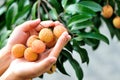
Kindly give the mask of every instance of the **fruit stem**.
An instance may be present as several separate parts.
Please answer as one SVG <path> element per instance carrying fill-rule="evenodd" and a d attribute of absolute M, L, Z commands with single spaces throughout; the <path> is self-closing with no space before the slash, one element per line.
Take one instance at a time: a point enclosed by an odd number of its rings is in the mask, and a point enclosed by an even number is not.
<path fill-rule="evenodd" d="M 109 4 L 109 0 L 107 0 L 107 4 Z"/>
<path fill-rule="evenodd" d="M 41 20 L 40 13 L 40 8 L 41 0 L 38 0 L 38 13 L 37 14 L 39 19 Z"/>
<path fill-rule="evenodd" d="M 53 9 L 52 5 L 47 1 L 45 0 L 41 0 L 45 2 L 50 9 Z"/>
<path fill-rule="evenodd" d="M 44 4 L 41 4 L 43 8 L 48 15 L 48 17 L 51 21 L 52 19 L 50 15 L 49 15 L 48 11 L 45 6 Z"/>

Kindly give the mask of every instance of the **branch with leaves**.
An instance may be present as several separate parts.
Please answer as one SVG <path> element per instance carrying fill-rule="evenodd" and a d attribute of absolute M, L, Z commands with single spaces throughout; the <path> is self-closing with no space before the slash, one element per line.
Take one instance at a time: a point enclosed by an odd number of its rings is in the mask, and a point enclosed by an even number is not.
<path fill-rule="evenodd" d="M 100 29 L 102 22 L 101 20 L 103 20 L 106 24 L 110 33 L 112 39 L 115 35 L 119 41 L 120 39 L 120 29 L 115 27 L 113 23 L 113 19 L 117 16 L 120 16 L 120 1 L 118 0 L 68 0 L 36 0 L 5 0 L 3 4 L 0 7 L 0 22 L 1 20 L 0 27 L 0 48 L 1 48 L 5 45 L 7 40 L 9 37 L 10 33 L 15 27 L 16 26 L 26 21 L 27 20 L 40 18 L 42 20 L 40 21 L 48 20 L 59 21 L 63 23 L 69 31 L 72 37 L 71 41 L 68 43 L 62 51 L 60 55 L 56 64 L 59 71 L 65 75 L 69 75 L 65 69 L 65 66 L 63 66 L 64 62 L 65 62 L 68 60 L 75 72 L 76 76 L 78 79 L 78 80 L 82 80 L 83 78 L 84 73 L 83 72 L 80 64 L 78 63 L 85 63 L 89 64 L 89 56 L 87 50 L 84 48 L 83 47 L 84 45 L 88 45 L 94 50 L 99 49 L 98 46 L 99 48 L 100 41 L 102 41 L 108 44 L 109 44 L 109 41 L 107 37 L 101 33 L 100 34 Z M 105 18 L 101 13 L 103 9 L 103 6 L 107 4 L 109 4 L 113 9 L 113 13 L 109 18 Z M 81 60 L 81 62 L 76 61 L 76 60 L 72 55 L 75 50 L 79 55 Z M 43 73 L 42 78 L 44 75 Z"/>

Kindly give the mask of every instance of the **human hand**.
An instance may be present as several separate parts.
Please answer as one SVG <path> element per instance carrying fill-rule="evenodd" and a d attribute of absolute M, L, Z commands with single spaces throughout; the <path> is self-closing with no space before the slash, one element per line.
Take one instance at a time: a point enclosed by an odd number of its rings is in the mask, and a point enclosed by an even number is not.
<path fill-rule="evenodd" d="M 9 79 L 14 80 L 23 80 L 36 77 L 39 76 L 45 72 L 50 69 L 50 67 L 56 62 L 58 55 L 59 57 L 60 52 L 67 43 L 71 38 L 69 34 L 66 32 L 64 32 L 60 37 L 57 42 L 53 49 L 51 49 L 47 51 L 44 53 L 40 54 L 39 60 L 35 62 L 29 62 L 24 59 L 16 59 L 13 61 L 12 62 L 10 66 L 7 71 L 3 74 L 1 78 L 4 80 L 11 80 Z"/>
<path fill-rule="evenodd" d="M 35 20 L 27 21 L 20 25 L 15 28 L 10 36 L 8 40 L 7 45 L 12 48 L 13 45 L 16 44 L 20 44 L 18 43 L 25 44 L 27 40 L 30 35 L 31 31 L 35 31 L 35 28 L 39 25 L 40 21 L 41 20 L 37 19 Z"/>
<path fill-rule="evenodd" d="M 0 67 L 1 65 L 0 70 L 0 75 L 6 70 L 13 59 L 11 56 L 11 49 L 14 44 L 21 43 L 25 44 L 26 41 L 30 34 L 28 34 L 32 31 L 35 31 L 35 29 L 38 25 L 40 22 L 40 20 L 38 19 L 36 20 L 30 21 L 26 21 L 26 22 L 16 27 L 13 32 L 10 36 L 7 43 L 5 47 L 0 50 L 0 53 L 3 53 L 1 54 L 0 55 Z"/>
<path fill-rule="evenodd" d="M 40 24 L 44 26 L 45 27 L 54 26 L 55 24 L 55 22 L 51 21 L 41 21 L 41 23 L 39 19 L 36 20 L 26 21 L 26 22 L 16 27 L 13 31 L 9 38 L 7 43 L 5 47 L 0 50 L 0 53 L 3 53 L 1 54 L 0 55 L 0 67 L 1 65 L 0 70 L 0 74 L 1 76 L 8 67 L 12 60 L 14 60 L 14 59 L 11 55 L 11 49 L 14 44 L 19 44 L 17 43 L 24 44 L 25 46 L 26 41 L 29 36 L 34 34 L 38 34 L 38 30 L 39 32 L 42 27 L 38 25 Z"/>

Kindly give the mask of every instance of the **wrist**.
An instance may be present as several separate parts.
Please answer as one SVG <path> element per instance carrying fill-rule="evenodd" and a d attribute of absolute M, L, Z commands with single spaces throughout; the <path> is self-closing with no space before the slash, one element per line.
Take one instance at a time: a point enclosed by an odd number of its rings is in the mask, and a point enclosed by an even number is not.
<path fill-rule="evenodd" d="M 0 75 L 2 75 L 8 67 L 11 61 L 12 61 L 11 55 L 10 51 L 11 53 L 11 48 L 8 46 L 6 46 L 0 50 Z"/>
<path fill-rule="evenodd" d="M 18 76 L 8 68 L 8 70 L 6 70 L 4 74 L 0 77 L 0 80 L 25 80 L 27 79 L 23 79 L 23 78 Z"/>
<path fill-rule="evenodd" d="M 19 76 L 12 71 L 12 69 L 8 68 L 5 72 L 0 78 L 0 80 L 33 80 L 31 79 L 27 79 Z"/>

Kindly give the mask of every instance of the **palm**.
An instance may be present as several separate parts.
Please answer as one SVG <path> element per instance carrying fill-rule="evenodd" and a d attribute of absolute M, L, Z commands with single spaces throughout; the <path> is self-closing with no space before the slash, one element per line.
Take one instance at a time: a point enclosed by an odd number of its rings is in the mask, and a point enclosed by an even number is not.
<path fill-rule="evenodd" d="M 64 32 L 60 37 L 57 42 L 53 49 L 50 49 L 45 52 L 41 54 L 40 55 L 39 59 L 35 62 L 29 62 L 24 59 L 25 58 L 19 59 L 14 59 L 11 64 L 10 66 L 10 70 L 11 68 L 13 72 L 18 75 L 26 78 L 26 76 L 28 76 L 27 78 L 32 78 L 38 76 L 42 74 L 46 71 L 51 67 L 53 63 L 55 63 L 56 60 L 59 55 L 60 52 L 65 45 L 70 39 L 70 37 L 67 32 Z M 29 77 L 30 76 L 32 77 Z"/>
<path fill-rule="evenodd" d="M 48 51 L 40 55 L 39 60 L 35 62 L 29 62 L 24 59 L 25 58 L 18 59 L 14 59 L 11 64 L 10 66 L 13 70 L 15 74 L 16 73 L 18 75 L 20 75 L 24 77 L 28 76 L 32 76 L 32 78 L 38 76 L 42 74 L 51 67 L 49 66 L 43 67 L 42 64 L 43 66 L 43 62 L 49 58 L 48 55 L 49 54 Z"/>
<path fill-rule="evenodd" d="M 26 60 L 23 59 L 16 59 L 12 62 L 11 67 L 12 67 L 12 69 L 14 69 L 15 73 L 19 75 L 25 76 L 26 75 L 26 76 L 33 76 L 33 77 L 36 77 L 38 74 L 41 75 L 42 73 L 38 73 L 42 71 L 39 69 L 39 72 L 36 73 L 36 69 L 37 69 L 36 67 L 38 67 L 37 65 L 39 64 L 37 62 L 28 62 Z M 35 72 L 36 74 L 34 74 Z M 38 70 L 37 70 L 38 71 Z M 22 74 L 21 74 L 22 73 Z"/>

